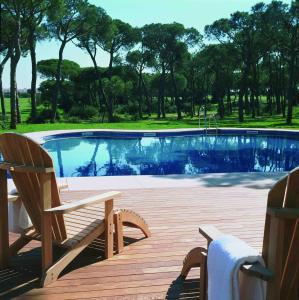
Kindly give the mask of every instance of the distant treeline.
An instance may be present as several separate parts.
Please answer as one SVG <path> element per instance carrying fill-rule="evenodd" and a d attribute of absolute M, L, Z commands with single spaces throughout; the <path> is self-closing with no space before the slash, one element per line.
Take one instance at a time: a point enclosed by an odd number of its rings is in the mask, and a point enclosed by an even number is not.
<path fill-rule="evenodd" d="M 116 122 L 118 114 L 140 119 L 147 115 L 156 114 L 158 118 L 165 118 L 167 113 L 176 113 L 179 120 L 186 115 L 196 116 L 201 109 L 205 110 L 212 104 L 216 104 L 219 118 L 223 119 L 236 111 L 240 122 L 244 122 L 244 114 L 253 117 L 277 114 L 284 116 L 288 124 L 292 123 L 293 109 L 299 101 L 299 0 L 295 0 L 289 5 L 279 1 L 273 1 L 269 4 L 259 3 L 253 6 L 250 12 L 235 12 L 227 19 L 221 19 L 205 27 L 204 37 L 194 28 L 186 28 L 180 23 L 164 24 L 151 24 L 136 28 L 120 20 L 111 18 L 102 8 L 89 4 L 87 0 L 1 0 L 1 49 L 0 76 L 1 106 L 3 117 L 6 114 L 2 84 L 2 74 L 5 63 L 10 63 L 10 127 L 15 128 L 19 119 L 18 98 L 16 79 L 17 66 L 21 56 L 30 55 L 32 64 L 30 97 L 31 101 L 31 122 L 57 121 L 61 110 L 69 117 L 75 119 L 94 118 L 98 121 Z M 36 43 L 55 38 L 59 43 L 59 58 L 36 62 Z M 82 69 L 77 63 L 63 59 L 64 48 L 69 43 L 73 43 L 89 55 L 92 67 Z M 109 54 L 109 64 L 107 68 L 100 68 L 98 62 L 102 60 L 100 49 Z M 38 98 L 36 82 L 38 71 L 45 80 L 39 88 L 40 95 Z M 36 107 L 39 103 L 43 106 L 42 111 Z"/>

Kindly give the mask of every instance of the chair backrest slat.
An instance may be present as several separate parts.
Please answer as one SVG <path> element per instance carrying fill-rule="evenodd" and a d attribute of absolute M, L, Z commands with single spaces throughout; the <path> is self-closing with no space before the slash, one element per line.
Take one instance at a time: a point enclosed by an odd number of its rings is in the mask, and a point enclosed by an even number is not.
<path fill-rule="evenodd" d="M 267 265 L 275 274 L 274 279 L 267 284 L 267 299 L 283 299 L 282 296 L 288 295 L 288 299 L 295 299 L 297 291 L 298 277 L 299 245 L 299 223 L 297 219 L 285 219 L 272 216 L 267 214 L 266 217 L 263 246 L 263 257 Z M 278 182 L 274 186 L 269 193 L 267 207 L 272 208 L 290 208 L 299 209 L 299 167 L 290 172 L 288 176 L 286 176 Z"/>
<path fill-rule="evenodd" d="M 0 136 L 0 151 L 2 154 L 5 161 L 14 164 L 24 164 L 35 167 L 53 167 L 53 161 L 47 152 L 38 144 L 29 138 L 19 134 L 11 133 L 5 133 Z M 40 174 L 31 172 L 10 172 L 19 194 L 36 230 L 40 233 L 41 231 L 41 221 L 42 215 L 40 189 Z M 52 222 L 53 234 L 53 238 L 59 242 L 60 242 L 66 239 L 66 232 L 63 217 L 62 215 L 58 216 L 53 216 Z M 60 199 L 56 180 L 55 173 L 52 173 L 51 187 L 52 207 L 56 207 L 60 205 Z"/>
<path fill-rule="evenodd" d="M 284 257 L 283 271 L 281 281 L 281 294 L 286 295 L 286 299 L 292 299 L 297 296 L 298 290 L 298 285 L 299 257 L 299 223 L 297 218 L 293 220 L 285 220 L 285 235 L 284 246 L 285 246 L 283 255 Z M 298 209 L 299 207 L 299 167 L 290 172 L 288 177 L 285 196 L 284 201 L 284 207 Z"/>

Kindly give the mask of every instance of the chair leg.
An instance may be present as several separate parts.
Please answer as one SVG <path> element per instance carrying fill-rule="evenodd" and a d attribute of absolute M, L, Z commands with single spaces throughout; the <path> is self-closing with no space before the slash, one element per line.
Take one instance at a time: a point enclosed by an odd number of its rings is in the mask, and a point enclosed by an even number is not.
<path fill-rule="evenodd" d="M 112 199 L 105 202 L 105 257 L 107 258 L 111 258 L 113 255 L 113 241 L 114 243 L 113 236 L 113 201 Z"/>
<path fill-rule="evenodd" d="M 120 213 L 115 213 L 114 216 L 115 234 L 116 250 L 118 254 L 122 252 L 124 247 L 123 230 L 123 225 L 122 214 Z"/>
<path fill-rule="evenodd" d="M 7 181 L 7 177 L 6 170 L 0 170 L 0 211 L 1 215 L 0 220 L 0 269 L 3 269 L 7 267 L 9 262 L 9 239 L 8 218 L 8 202 Z"/>
<path fill-rule="evenodd" d="M 200 270 L 200 300 L 206 300 L 207 298 L 207 253 L 203 252 L 202 253 L 201 257 Z"/>
<path fill-rule="evenodd" d="M 190 270 L 195 267 L 199 267 L 202 265 L 200 265 L 202 261 L 202 256 L 205 252 L 206 254 L 206 249 L 201 247 L 195 247 L 197 248 L 193 248 L 186 256 L 183 262 L 183 266 L 181 271 L 181 275 L 184 279 L 185 278 L 187 277 Z"/>
<path fill-rule="evenodd" d="M 53 238 L 52 233 L 52 218 L 51 214 L 43 212 L 47 209 L 51 208 L 52 203 L 51 192 L 51 174 L 40 174 L 40 195 L 42 207 L 41 228 L 42 255 L 42 273 L 46 272 L 46 271 L 53 263 L 53 251 L 52 242 Z"/>
<path fill-rule="evenodd" d="M 123 226 L 126 226 L 140 229 L 146 237 L 150 237 L 151 235 L 151 231 L 150 233 L 149 227 L 143 218 L 132 210 L 124 209 L 123 209 L 116 211 L 114 214 L 114 221 L 115 225 L 116 237 L 117 253 L 123 252 L 122 251 L 124 246 L 123 235 Z"/>
<path fill-rule="evenodd" d="M 55 282 L 63 270 L 89 245 L 95 239 L 104 233 L 106 229 L 104 224 L 102 224 L 96 228 L 88 235 L 78 243 L 74 246 L 57 261 L 48 269 L 44 273 L 41 282 L 41 286 L 43 287 L 51 283 Z M 113 238 L 112 240 L 112 246 L 113 244 Z"/>
<path fill-rule="evenodd" d="M 207 260 L 207 253 L 205 248 L 200 247 L 196 247 L 189 252 L 185 258 L 183 262 L 183 265 L 181 273 L 181 278 L 186 279 L 191 269 L 195 267 L 200 267 L 200 300 L 206 300 L 206 288 L 207 266 L 206 268 Z"/>
<path fill-rule="evenodd" d="M 21 235 L 15 242 L 10 245 L 9 250 L 9 255 L 12 256 L 16 255 L 19 251 L 20 250 L 31 241 L 31 239 L 23 235 Z"/>

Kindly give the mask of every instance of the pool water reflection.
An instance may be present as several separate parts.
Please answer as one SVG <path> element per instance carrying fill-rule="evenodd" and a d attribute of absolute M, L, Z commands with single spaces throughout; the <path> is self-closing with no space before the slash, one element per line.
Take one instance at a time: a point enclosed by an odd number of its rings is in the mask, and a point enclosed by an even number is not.
<path fill-rule="evenodd" d="M 272 136 L 235 136 L 225 135 L 211 136 L 195 135 L 193 136 L 167 137 L 160 138 L 156 137 L 128 138 L 97 138 L 93 137 L 65 138 L 48 141 L 43 146 L 53 157 L 57 175 L 61 177 L 84 176 L 146 175 L 189 174 L 243 172 L 273 172 L 288 171 L 299 165 L 299 140 Z"/>

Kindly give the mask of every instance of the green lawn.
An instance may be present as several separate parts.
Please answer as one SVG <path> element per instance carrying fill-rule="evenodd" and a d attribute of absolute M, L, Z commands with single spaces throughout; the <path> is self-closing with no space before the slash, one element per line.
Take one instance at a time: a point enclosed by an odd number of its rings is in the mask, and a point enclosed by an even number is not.
<path fill-rule="evenodd" d="M 16 131 L 22 133 L 38 131 L 69 129 L 131 129 L 150 130 L 165 129 L 188 128 L 198 128 L 198 117 L 192 118 L 188 117 L 184 117 L 183 120 L 177 121 L 175 115 L 168 115 L 166 119 L 162 120 L 159 120 L 154 117 L 136 121 L 123 121 L 115 123 L 93 123 L 85 121 L 81 123 L 57 123 L 53 124 L 49 123 L 43 124 L 32 124 L 26 123 L 30 113 L 30 104 L 29 99 L 22 98 L 24 99 L 20 99 L 21 104 L 22 120 L 23 123 L 18 125 Z M 223 120 L 218 120 L 218 127 L 268 128 L 286 128 L 299 129 L 299 108 L 295 108 L 294 113 L 294 121 L 292 126 L 287 126 L 284 119 L 280 116 L 268 116 L 258 117 L 254 119 L 245 116 L 245 120 L 242 124 L 238 122 L 237 114 L 227 117 Z M 9 113 L 9 101 L 6 101 L 7 110 Z M 9 131 L 8 129 L 2 129 L 0 132 Z M 214 121 L 211 122 L 211 127 L 214 127 Z M 203 120 L 201 120 L 202 125 L 203 127 Z"/>

